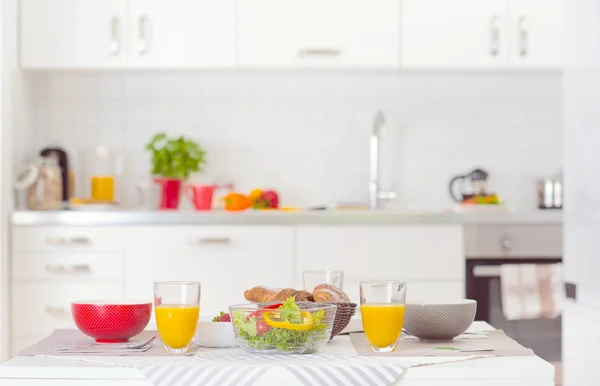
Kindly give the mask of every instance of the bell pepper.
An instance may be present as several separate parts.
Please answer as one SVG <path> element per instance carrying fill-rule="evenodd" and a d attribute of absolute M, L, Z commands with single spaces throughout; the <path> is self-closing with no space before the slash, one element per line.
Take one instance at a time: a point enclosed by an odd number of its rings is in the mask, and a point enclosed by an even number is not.
<path fill-rule="evenodd" d="M 280 308 L 283 305 L 280 303 L 276 304 L 275 304 L 267 306 L 262 309 L 253 312 L 248 315 L 247 318 L 248 321 L 252 319 L 253 318 L 260 318 L 265 311 L 268 310 L 272 310 Z"/>
<path fill-rule="evenodd" d="M 307 331 L 311 329 L 313 325 L 313 321 L 311 312 L 301 312 L 303 323 L 301 324 L 293 324 L 288 321 L 290 320 L 280 321 L 275 321 L 271 319 L 275 312 L 263 312 L 263 319 L 266 324 L 274 328 L 278 328 L 291 330 L 298 331 Z"/>
<path fill-rule="evenodd" d="M 246 196 L 242 194 L 236 193 L 230 193 L 224 198 L 225 204 L 225 210 L 230 211 L 242 211 L 250 208 L 252 203 L 250 199 Z"/>

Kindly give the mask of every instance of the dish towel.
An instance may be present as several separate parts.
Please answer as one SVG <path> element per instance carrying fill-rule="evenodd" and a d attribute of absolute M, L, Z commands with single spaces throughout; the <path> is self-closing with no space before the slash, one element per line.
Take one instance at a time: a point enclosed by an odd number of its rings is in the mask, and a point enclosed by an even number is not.
<path fill-rule="evenodd" d="M 557 318 L 561 313 L 563 303 L 566 297 L 565 287 L 562 277 L 562 263 L 555 264 L 506 264 L 501 266 L 500 273 L 502 308 L 504 316 L 509 320 L 518 320 L 544 318 Z"/>

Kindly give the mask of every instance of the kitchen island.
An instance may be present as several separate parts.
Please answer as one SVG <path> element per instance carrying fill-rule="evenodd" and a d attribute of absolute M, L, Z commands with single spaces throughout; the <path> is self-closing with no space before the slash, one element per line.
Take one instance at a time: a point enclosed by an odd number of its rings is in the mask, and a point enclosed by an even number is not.
<path fill-rule="evenodd" d="M 152 383 L 139 368 L 139 363 L 130 360 L 134 357 L 63 357 L 17 356 L 0 367 L 0 383 L 4 386 L 27 386 L 98 385 L 125 386 L 140 385 L 171 385 L 166 381 L 162 383 Z M 491 357 L 477 358 L 451 363 L 443 363 L 409 368 L 402 373 L 393 384 L 403 386 L 497 386 L 510 384 L 512 386 L 554 386 L 554 367 L 537 356 L 523 357 Z M 262 362 L 259 366 L 268 366 L 268 370 L 252 384 L 259 385 L 281 385 L 284 378 L 286 386 L 306 385 L 277 362 L 267 361 Z M 429 362 L 444 362 L 458 358 L 435 357 L 437 358 L 392 358 L 407 365 Z M 483 331 L 493 329 L 488 324 L 476 321 L 468 331 Z M 168 362 L 189 360 L 191 358 L 173 358 L 157 357 L 153 359 Z M 222 385 L 218 380 L 213 379 L 200 385 Z M 333 340 L 330 345 L 338 344 L 344 336 Z M 382 382 L 375 382 L 371 385 L 380 385 Z M 365 382 L 359 382 L 354 385 L 361 385 Z M 190 382 L 178 384 L 194 384 Z M 142 360 L 152 360 L 146 357 Z M 392 360 L 386 357 L 385 361 Z"/>
<path fill-rule="evenodd" d="M 209 319 L 230 304 L 244 303 L 244 291 L 258 285 L 283 288 L 302 288 L 302 271 L 319 269 L 337 269 L 345 272 L 345 288 L 352 301 L 358 302 L 358 281 L 390 278 L 408 281 L 408 299 L 412 301 L 449 301 L 465 298 L 466 265 L 467 257 L 523 258 L 534 257 L 560 258 L 562 251 L 562 213 L 558 211 L 536 211 L 525 213 L 459 213 L 341 210 L 309 212 L 248 211 L 244 213 L 210 212 L 95 212 L 73 211 L 41 212 L 15 212 L 12 217 L 10 279 L 11 307 L 10 351 L 13 355 L 56 329 L 74 327 L 68 309 L 75 293 L 79 299 L 118 298 L 149 299 L 154 281 L 189 280 L 202 282 L 203 292 L 212 294 L 203 298 L 202 317 Z"/>

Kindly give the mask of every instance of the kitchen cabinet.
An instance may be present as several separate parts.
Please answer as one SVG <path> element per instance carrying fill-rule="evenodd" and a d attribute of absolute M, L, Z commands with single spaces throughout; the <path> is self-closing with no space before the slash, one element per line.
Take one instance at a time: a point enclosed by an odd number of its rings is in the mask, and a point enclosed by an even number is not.
<path fill-rule="evenodd" d="M 507 14 L 507 5 L 505 0 L 402 0 L 401 35 L 401 59 L 403 67 L 432 68 L 463 68 L 502 67 L 506 65 L 508 41 L 506 28 Z"/>
<path fill-rule="evenodd" d="M 508 31 L 510 52 L 508 58 L 510 67 L 559 67 L 563 65 L 564 40 L 564 21 L 563 0 L 509 0 L 509 22 Z"/>
<path fill-rule="evenodd" d="M 126 270 L 126 296 L 132 298 L 147 298 L 152 296 L 152 282 L 164 280 L 188 280 L 201 282 L 201 317 L 207 318 L 227 309 L 228 305 L 245 303 L 244 292 L 257 285 L 279 288 L 289 287 L 294 277 L 294 228 L 287 226 L 184 226 L 135 228 L 130 234 L 130 248 L 127 255 Z"/>
<path fill-rule="evenodd" d="M 353 302 L 359 302 L 358 283 L 363 280 L 402 280 L 408 282 L 407 299 L 417 301 L 440 300 L 440 293 L 447 299 L 462 299 L 464 295 L 464 260 L 463 231 L 461 225 L 430 225 L 382 226 L 299 226 L 297 230 L 296 282 L 299 287 L 302 282 L 301 272 L 305 270 L 324 269 L 343 269 L 345 276 L 345 289 Z"/>
<path fill-rule="evenodd" d="M 130 14 L 129 25 L 133 27 L 132 42 L 128 66 L 138 68 L 219 68 L 233 67 L 235 63 L 235 0 L 130 0 Z"/>
<path fill-rule="evenodd" d="M 128 31 L 126 20 L 128 0 L 21 0 L 21 63 L 24 68 L 110 68 L 121 67 L 126 64 L 126 35 Z"/>
<path fill-rule="evenodd" d="M 134 68 L 225 68 L 234 66 L 235 50 L 235 0 L 174 0 L 170 1 L 156 0 L 22 0 L 21 29 L 21 61 L 24 69 L 89 69 Z"/>
<path fill-rule="evenodd" d="M 399 44 L 399 32 L 398 27 L 400 15 L 398 0 L 330 0 L 326 1 L 312 0 L 238 0 L 238 54 L 240 67 L 288 67 L 313 68 L 344 67 L 393 68 L 398 66 Z"/>
<path fill-rule="evenodd" d="M 559 68 L 563 61 L 563 14 L 562 10 L 563 0 L 489 0 L 485 1 L 471 0 L 402 0 L 401 37 L 401 61 L 403 67 L 414 68 Z"/>

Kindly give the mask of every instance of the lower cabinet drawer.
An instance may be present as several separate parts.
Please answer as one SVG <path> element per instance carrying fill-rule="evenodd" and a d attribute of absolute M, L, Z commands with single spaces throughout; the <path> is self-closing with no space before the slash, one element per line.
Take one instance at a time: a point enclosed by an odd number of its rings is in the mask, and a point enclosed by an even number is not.
<path fill-rule="evenodd" d="M 15 282 L 12 289 L 12 335 L 39 335 L 46 336 L 55 329 L 66 328 L 75 328 L 71 313 L 71 302 L 75 300 L 108 299 L 117 299 L 123 297 L 123 290 L 121 282 L 98 284 L 38 284 Z"/>
<path fill-rule="evenodd" d="M 47 279 L 54 280 L 83 280 L 87 281 L 92 280 L 119 280 L 123 278 L 124 262 L 122 255 L 119 253 L 93 253 L 71 252 L 60 253 L 56 252 L 33 253 L 13 252 L 12 273 L 14 280 L 43 280 Z"/>

